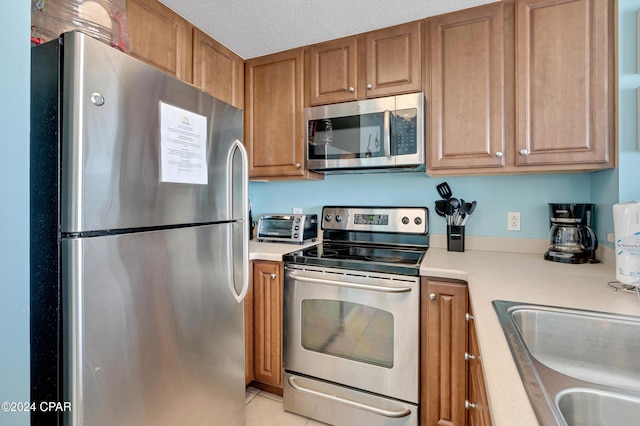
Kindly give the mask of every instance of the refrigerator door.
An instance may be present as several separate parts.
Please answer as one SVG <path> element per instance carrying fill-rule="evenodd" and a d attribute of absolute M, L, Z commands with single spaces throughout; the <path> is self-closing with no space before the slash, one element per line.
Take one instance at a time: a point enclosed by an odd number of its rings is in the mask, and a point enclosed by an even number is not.
<path fill-rule="evenodd" d="M 242 272 L 229 270 L 234 252 L 239 252 L 241 243 L 232 243 L 232 234 L 242 232 L 241 222 L 125 234 L 64 240 L 62 247 L 64 260 L 62 267 L 65 321 L 64 340 L 67 344 L 65 370 L 69 372 L 64 401 L 71 401 L 73 409 L 65 423 L 81 425 L 245 425 L 243 305 L 237 302 L 228 284 L 230 276 Z M 234 292 L 240 293 L 242 289 L 239 283 Z"/>
<path fill-rule="evenodd" d="M 61 224 L 63 233 L 165 226 L 177 224 L 217 222 L 242 219 L 246 214 L 237 209 L 228 209 L 230 176 L 226 166 L 227 158 L 237 140 L 242 140 L 242 111 L 212 97 L 194 86 L 188 85 L 98 41 L 77 32 L 63 34 L 63 130 L 61 194 L 62 201 Z"/>

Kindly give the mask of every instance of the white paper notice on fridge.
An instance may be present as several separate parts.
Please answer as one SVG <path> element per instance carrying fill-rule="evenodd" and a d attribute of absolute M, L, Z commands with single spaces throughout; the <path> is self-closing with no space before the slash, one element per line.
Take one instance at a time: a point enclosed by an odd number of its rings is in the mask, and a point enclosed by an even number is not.
<path fill-rule="evenodd" d="M 207 117 L 192 112 L 160 101 L 160 127 L 161 151 L 160 156 L 161 182 L 167 182 L 193 184 L 208 184 L 207 154 Z"/>

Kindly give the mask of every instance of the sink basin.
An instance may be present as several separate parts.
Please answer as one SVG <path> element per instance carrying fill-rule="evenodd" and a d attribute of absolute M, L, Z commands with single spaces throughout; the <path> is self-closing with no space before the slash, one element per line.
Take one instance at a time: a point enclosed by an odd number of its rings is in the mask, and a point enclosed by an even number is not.
<path fill-rule="evenodd" d="M 620 420 L 628 415 L 637 422 L 640 417 L 640 318 L 599 312 L 503 301 L 493 301 L 494 306 L 520 374 L 539 421 L 546 425 L 584 425 L 631 424 Z"/>
<path fill-rule="evenodd" d="M 634 398 L 626 395 L 600 391 L 586 388 L 576 388 L 563 391 L 558 395 L 557 406 L 568 424 L 573 425 L 591 426 L 604 425 L 630 425 L 637 424 L 640 417 L 640 398 Z"/>

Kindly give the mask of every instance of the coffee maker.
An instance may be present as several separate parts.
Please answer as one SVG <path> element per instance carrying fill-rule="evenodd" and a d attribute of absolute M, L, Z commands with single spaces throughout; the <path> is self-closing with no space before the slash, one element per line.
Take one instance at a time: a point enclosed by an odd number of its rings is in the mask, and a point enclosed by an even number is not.
<path fill-rule="evenodd" d="M 588 204 L 549 203 L 550 230 L 549 235 L 551 246 L 544 255 L 545 260 L 576 264 L 597 262 L 595 255 L 598 244 L 596 235 L 592 227 L 594 219 L 595 204 Z"/>

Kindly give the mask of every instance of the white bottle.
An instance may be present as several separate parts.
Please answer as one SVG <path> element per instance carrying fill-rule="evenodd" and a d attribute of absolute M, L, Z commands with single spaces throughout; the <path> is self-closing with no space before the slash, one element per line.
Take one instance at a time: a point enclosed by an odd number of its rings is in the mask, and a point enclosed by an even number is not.
<path fill-rule="evenodd" d="M 615 239 L 616 263 L 616 280 L 623 284 L 632 285 L 640 287 L 640 201 L 632 201 L 632 202 L 613 204 L 613 215 Z"/>

